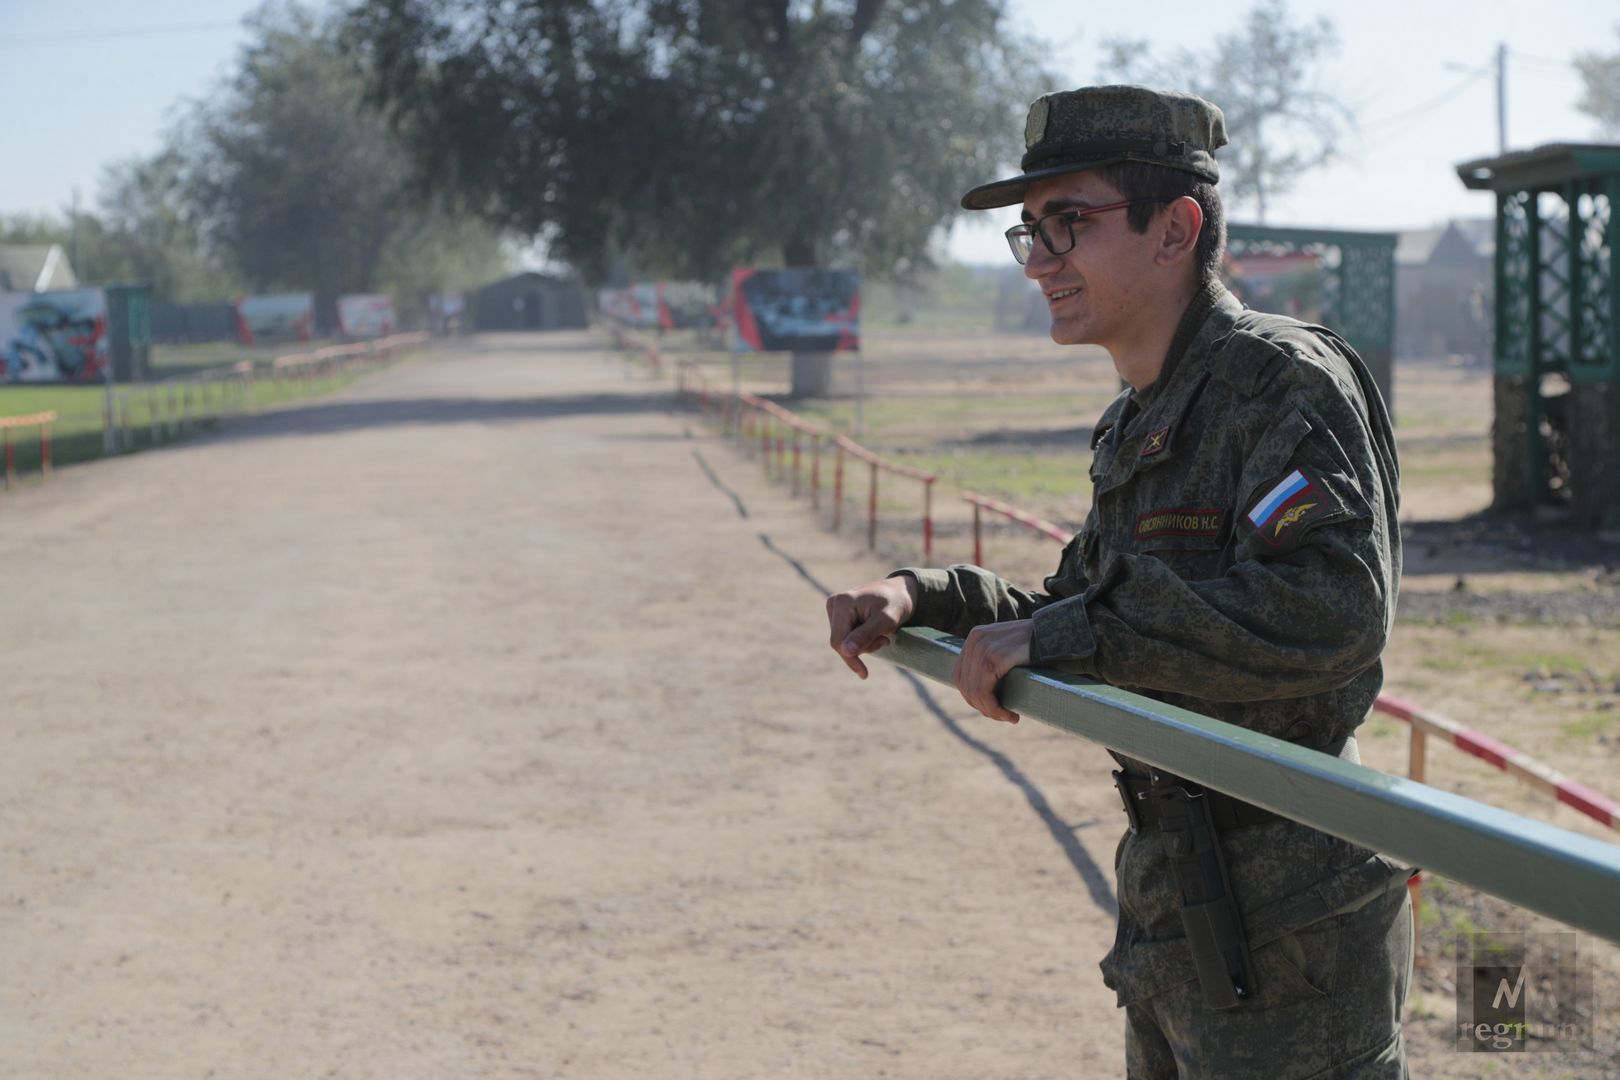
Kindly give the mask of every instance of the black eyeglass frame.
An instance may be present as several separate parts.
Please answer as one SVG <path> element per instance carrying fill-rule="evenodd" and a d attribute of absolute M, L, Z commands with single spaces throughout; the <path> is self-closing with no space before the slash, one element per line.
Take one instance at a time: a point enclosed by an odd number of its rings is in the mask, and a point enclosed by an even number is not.
<path fill-rule="evenodd" d="M 1172 202 L 1175 198 L 1166 196 L 1126 200 L 1094 207 L 1077 207 L 1045 215 L 1032 222 L 1025 222 L 1008 229 L 1004 234 L 1015 259 L 1021 265 L 1026 265 L 1034 249 L 1034 237 L 1038 234 L 1050 253 L 1055 256 L 1061 256 L 1073 250 L 1075 241 L 1073 227 L 1075 223 L 1088 217 L 1108 211 L 1139 205 Z M 1045 225 L 1054 219 L 1060 219 L 1064 227 L 1063 234 L 1068 242 L 1059 248 Z"/>

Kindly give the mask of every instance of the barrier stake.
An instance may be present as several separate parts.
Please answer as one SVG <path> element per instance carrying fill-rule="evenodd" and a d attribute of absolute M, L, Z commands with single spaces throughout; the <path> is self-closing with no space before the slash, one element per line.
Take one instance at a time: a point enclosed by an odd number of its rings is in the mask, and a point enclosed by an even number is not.
<path fill-rule="evenodd" d="M 5 486 L 9 489 L 14 485 L 15 474 L 14 450 L 10 426 L 3 429 L 4 445 Z"/>
<path fill-rule="evenodd" d="M 972 503 L 973 509 L 973 559 L 976 566 L 983 567 L 982 541 L 981 508 L 978 503 Z"/>
<path fill-rule="evenodd" d="M 844 498 L 844 475 L 845 453 L 842 442 L 835 442 L 836 455 L 835 460 L 834 505 L 833 527 L 835 531 L 840 528 Z"/>
<path fill-rule="evenodd" d="M 795 427 L 793 436 L 792 459 L 793 474 L 792 487 L 792 493 L 795 497 L 800 493 L 801 483 L 801 437 L 802 433 L 799 428 Z"/>
<path fill-rule="evenodd" d="M 1420 783 L 1426 783 L 1426 757 L 1427 733 L 1416 723 L 1409 723 L 1409 778 Z M 1422 872 L 1420 868 L 1412 874 L 1408 881 L 1413 917 L 1413 954 L 1419 956 L 1420 912 L 1422 885 Z"/>
<path fill-rule="evenodd" d="M 812 431 L 811 469 L 810 479 L 812 507 L 819 510 L 821 433 Z"/>
<path fill-rule="evenodd" d="M 41 466 L 43 475 L 48 477 L 51 472 L 51 445 L 49 425 L 48 421 L 41 425 L 40 441 L 41 455 Z"/>
<path fill-rule="evenodd" d="M 924 566 L 932 566 L 933 538 L 932 499 L 933 478 L 924 482 L 923 541 Z"/>
<path fill-rule="evenodd" d="M 870 465 L 870 484 L 868 506 L 869 527 L 868 529 L 869 549 L 875 550 L 875 543 L 877 530 L 878 480 L 878 465 L 874 460 Z"/>

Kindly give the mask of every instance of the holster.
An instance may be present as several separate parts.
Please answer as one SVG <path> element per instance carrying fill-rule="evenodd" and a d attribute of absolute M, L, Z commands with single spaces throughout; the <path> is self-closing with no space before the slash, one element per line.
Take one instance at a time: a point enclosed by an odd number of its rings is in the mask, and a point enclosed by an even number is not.
<path fill-rule="evenodd" d="M 1174 782 L 1166 786 L 1156 785 L 1141 794 L 1152 802 L 1183 900 L 1180 915 L 1206 1006 L 1216 1010 L 1233 1008 L 1253 997 L 1257 989 L 1252 960 L 1239 912 L 1229 882 L 1219 834 L 1210 807 L 1209 796 L 1201 789 Z"/>

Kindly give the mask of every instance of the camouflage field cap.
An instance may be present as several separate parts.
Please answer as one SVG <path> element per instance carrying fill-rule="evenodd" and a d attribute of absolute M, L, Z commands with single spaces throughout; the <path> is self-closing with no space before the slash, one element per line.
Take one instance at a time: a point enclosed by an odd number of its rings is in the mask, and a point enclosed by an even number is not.
<path fill-rule="evenodd" d="M 988 209 L 1021 203 L 1031 181 L 1131 160 L 1188 171 L 1212 183 L 1218 182 L 1219 168 L 1212 153 L 1227 142 L 1224 117 L 1218 106 L 1191 94 L 1123 85 L 1111 85 L 1048 93 L 1031 103 L 1025 130 L 1026 152 L 1021 161 L 1022 175 L 975 187 L 960 202 L 965 209 Z"/>

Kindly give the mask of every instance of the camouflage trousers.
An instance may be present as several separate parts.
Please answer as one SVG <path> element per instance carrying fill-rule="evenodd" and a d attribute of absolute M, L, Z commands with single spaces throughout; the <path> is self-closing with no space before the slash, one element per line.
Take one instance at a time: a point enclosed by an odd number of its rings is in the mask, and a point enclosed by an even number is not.
<path fill-rule="evenodd" d="M 1196 979 L 1126 1006 L 1128 1080 L 1404 1080 L 1408 1077 L 1400 1021 L 1413 963 L 1410 897 L 1405 888 L 1397 888 L 1375 897 L 1355 910 L 1335 914 L 1253 952 L 1259 994 L 1253 1001 L 1227 1011 L 1206 1008 Z"/>

